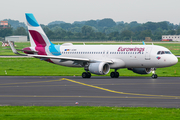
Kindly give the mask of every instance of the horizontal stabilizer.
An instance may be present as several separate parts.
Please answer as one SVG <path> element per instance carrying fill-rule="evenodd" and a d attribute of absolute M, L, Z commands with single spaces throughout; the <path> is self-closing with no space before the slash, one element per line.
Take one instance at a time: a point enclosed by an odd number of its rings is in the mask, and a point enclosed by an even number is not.
<path fill-rule="evenodd" d="M 8 42 L 13 52 L 16 54 L 27 56 L 28 55 L 18 53 L 16 49 L 14 47 L 8 39 Z"/>
<path fill-rule="evenodd" d="M 16 51 L 19 51 L 31 53 L 38 53 L 38 51 L 32 51 L 28 50 L 16 49 Z M 4 48 L 2 49 L 7 49 L 11 50 L 11 48 Z"/>
<path fill-rule="evenodd" d="M 38 53 L 38 51 L 25 50 L 19 49 L 15 49 L 18 51 L 26 52 L 31 53 Z"/>

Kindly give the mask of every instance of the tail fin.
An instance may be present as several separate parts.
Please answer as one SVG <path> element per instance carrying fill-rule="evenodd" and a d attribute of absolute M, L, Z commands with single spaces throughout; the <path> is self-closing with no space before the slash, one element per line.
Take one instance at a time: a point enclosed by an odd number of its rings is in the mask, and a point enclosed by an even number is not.
<path fill-rule="evenodd" d="M 48 46 L 52 44 L 49 40 L 48 38 L 41 27 L 36 20 L 33 14 L 31 13 L 26 13 L 25 15 L 26 17 L 28 29 L 30 38 L 31 47 L 44 47 Z"/>
<path fill-rule="evenodd" d="M 53 54 L 50 52 L 54 52 L 56 50 L 55 47 L 55 46 L 57 46 L 50 42 L 50 41 L 46 35 L 41 27 L 36 20 L 33 14 L 31 13 L 27 13 L 25 14 L 27 22 L 27 23 L 29 34 L 31 46 L 30 48 L 24 48 L 28 50 L 29 50 L 29 49 L 34 51 L 38 51 L 39 56 L 40 55 L 42 55 Z M 58 55 L 60 55 L 59 53 Z"/>
<path fill-rule="evenodd" d="M 61 55 L 60 50 L 60 45 L 55 45 L 52 43 L 50 41 L 46 35 L 41 27 L 36 20 L 33 14 L 31 13 L 27 13 L 25 14 L 26 16 L 27 23 L 29 34 L 31 46 L 30 48 L 25 48 L 25 50 L 29 50 L 30 49 L 32 51 L 37 51 L 37 54 L 40 55 L 57 55 L 55 56 Z"/>

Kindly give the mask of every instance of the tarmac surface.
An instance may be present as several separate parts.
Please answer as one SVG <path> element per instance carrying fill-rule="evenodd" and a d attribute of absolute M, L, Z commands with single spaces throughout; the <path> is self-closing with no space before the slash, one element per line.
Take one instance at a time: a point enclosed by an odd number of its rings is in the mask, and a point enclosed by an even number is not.
<path fill-rule="evenodd" d="M 10 105 L 13 106 L 71 106 L 75 106 L 75 103 L 78 102 L 78 106 L 114 106 L 137 107 L 157 107 L 180 108 L 180 77 L 160 77 L 157 79 L 153 79 L 150 77 L 121 77 L 114 79 L 109 78 L 111 77 L 99 76 L 97 77 L 93 76 L 89 79 L 84 79 L 80 77 L 56 76 L 0 76 L 0 106 Z"/>

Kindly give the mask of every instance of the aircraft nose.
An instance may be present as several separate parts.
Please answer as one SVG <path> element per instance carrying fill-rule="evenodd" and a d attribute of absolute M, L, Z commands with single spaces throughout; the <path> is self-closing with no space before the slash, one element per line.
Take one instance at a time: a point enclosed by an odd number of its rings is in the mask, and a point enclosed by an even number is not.
<path fill-rule="evenodd" d="M 178 61 L 178 59 L 175 55 L 173 58 L 172 56 L 171 63 L 173 65 L 175 65 Z"/>

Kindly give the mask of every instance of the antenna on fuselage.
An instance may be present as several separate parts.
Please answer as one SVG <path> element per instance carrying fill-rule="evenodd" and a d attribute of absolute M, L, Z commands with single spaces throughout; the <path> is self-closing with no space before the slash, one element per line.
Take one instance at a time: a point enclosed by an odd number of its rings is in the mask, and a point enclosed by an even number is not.
<path fill-rule="evenodd" d="M 84 41 L 83 44 L 84 45 L 85 45 Z"/>

